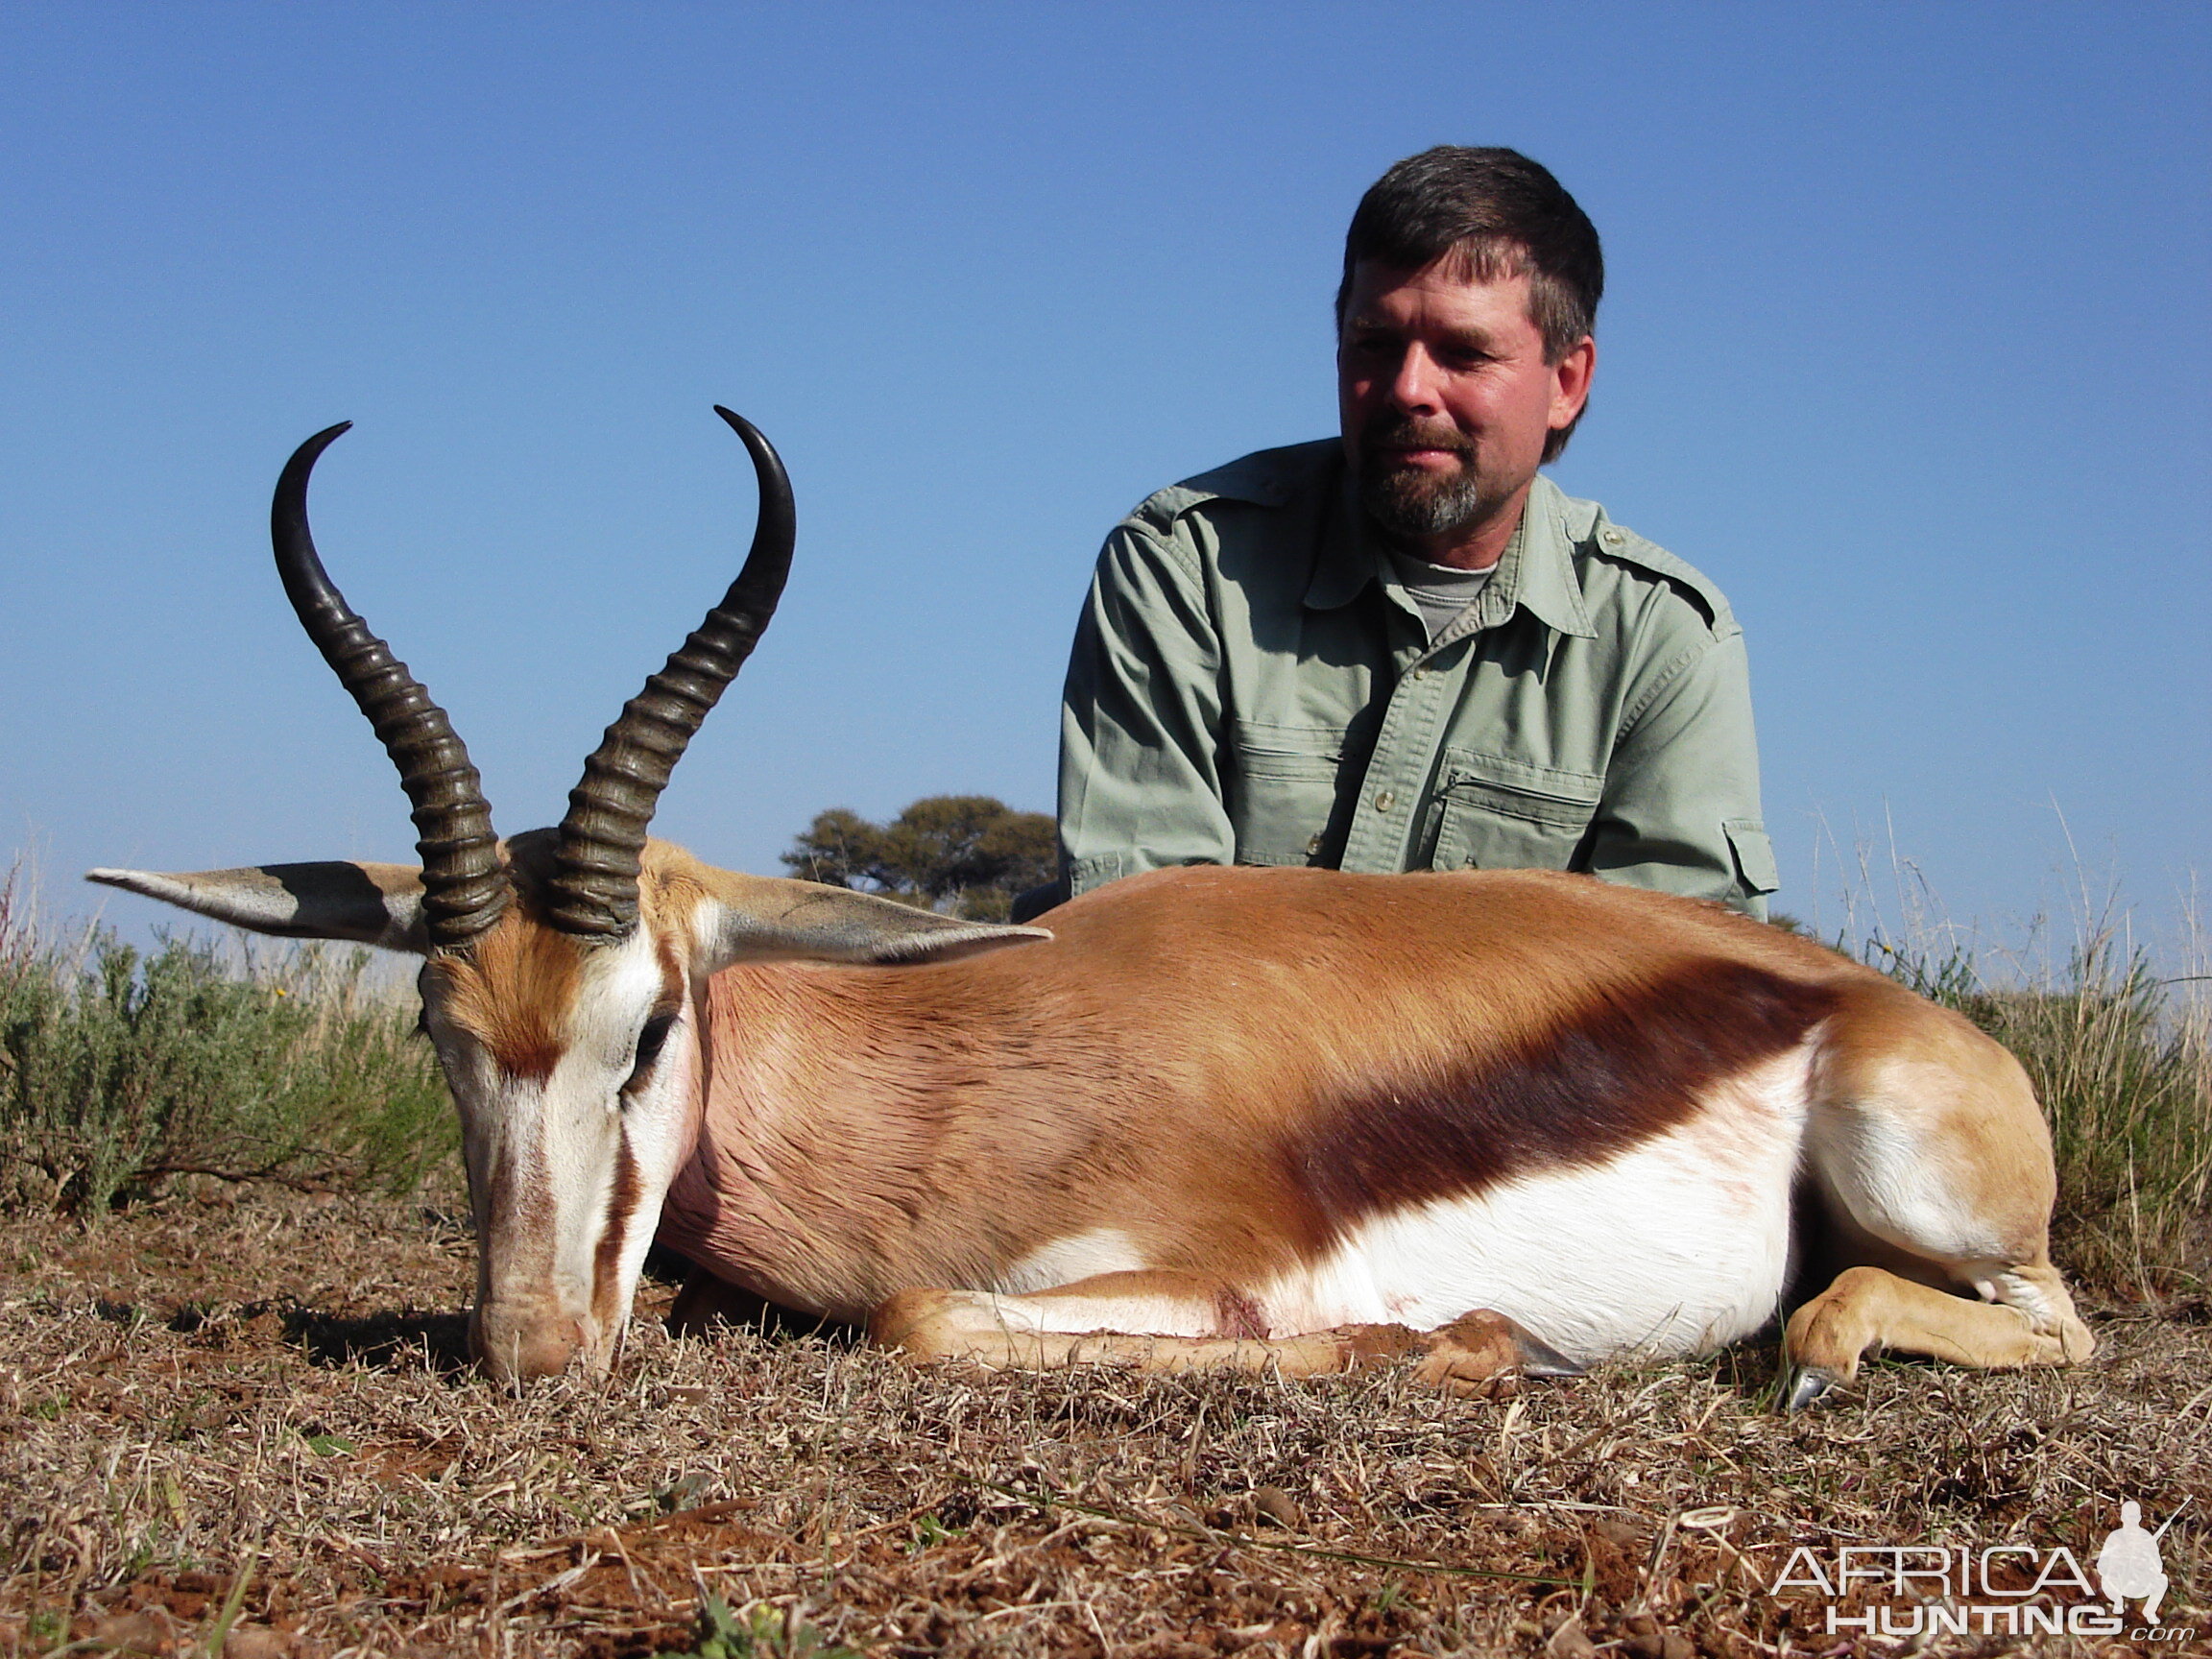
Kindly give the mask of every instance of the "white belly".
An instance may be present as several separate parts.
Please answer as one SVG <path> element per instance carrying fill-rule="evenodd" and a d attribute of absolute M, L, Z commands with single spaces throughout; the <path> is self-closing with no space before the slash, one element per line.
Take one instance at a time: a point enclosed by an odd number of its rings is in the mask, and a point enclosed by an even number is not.
<path fill-rule="evenodd" d="M 1428 1330 L 1479 1308 L 1503 1312 L 1567 1356 L 1584 1363 L 1623 1352 L 1675 1354 L 1711 1349 L 1750 1334 L 1773 1316 L 1790 1268 L 1791 1197 L 1806 1107 L 1807 1050 L 1801 1049 L 1722 1087 L 1684 1124 L 1599 1166 L 1533 1173 L 1464 1198 L 1434 1201 L 1369 1220 L 1346 1236 L 1326 1259 L 1268 1285 L 1259 1298 L 1271 1334 L 1288 1334 L 1362 1322 L 1393 1322 Z"/>

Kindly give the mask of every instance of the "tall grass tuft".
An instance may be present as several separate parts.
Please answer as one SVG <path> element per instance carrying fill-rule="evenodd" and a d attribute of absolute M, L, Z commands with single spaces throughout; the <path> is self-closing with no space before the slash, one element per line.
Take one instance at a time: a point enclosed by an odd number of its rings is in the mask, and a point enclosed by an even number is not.
<path fill-rule="evenodd" d="M 2102 1290 L 2156 1303 L 2168 1294 L 2212 1288 L 2212 1006 L 2195 974 L 2163 980 L 2141 950 L 2126 952 L 2108 930 L 2090 932 L 2062 968 L 2043 971 L 2025 984 L 1991 983 L 1977 954 L 1954 943 L 1925 953 L 1878 940 L 1864 946 L 1866 957 L 1922 994 L 1965 1015 L 2016 1054 L 2033 1081 L 2052 1130 L 2059 1185 L 2053 1251 L 2072 1274 Z"/>
<path fill-rule="evenodd" d="M 13 878 L 0 885 L 0 1203 L 92 1215 L 179 1174 L 285 1181 L 301 1186 L 407 1190 L 454 1154 L 459 1135 L 429 1045 L 412 1038 L 412 1012 L 371 979 L 366 950 L 336 952 L 313 947 L 230 960 L 208 945 L 172 938 L 149 955 L 95 930 L 66 948 L 40 941 Z"/>

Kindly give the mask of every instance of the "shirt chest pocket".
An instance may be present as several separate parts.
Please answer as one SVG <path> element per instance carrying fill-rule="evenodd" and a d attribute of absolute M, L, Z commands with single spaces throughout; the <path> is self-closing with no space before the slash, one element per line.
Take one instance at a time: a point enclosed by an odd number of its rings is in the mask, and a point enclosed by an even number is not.
<path fill-rule="evenodd" d="M 1572 868 L 1603 792 L 1601 776 L 1537 766 L 1527 762 L 1447 747 L 1440 769 L 1438 797 L 1440 809 L 1431 866 L 1438 869 Z"/>
<path fill-rule="evenodd" d="M 1237 863 L 1258 865 L 1303 865 L 1319 861 L 1332 842 L 1332 830 L 1346 745 L 1346 733 L 1342 729 L 1284 726 L 1238 719 L 1232 733 L 1234 774 L 1227 805 L 1235 833 Z"/>

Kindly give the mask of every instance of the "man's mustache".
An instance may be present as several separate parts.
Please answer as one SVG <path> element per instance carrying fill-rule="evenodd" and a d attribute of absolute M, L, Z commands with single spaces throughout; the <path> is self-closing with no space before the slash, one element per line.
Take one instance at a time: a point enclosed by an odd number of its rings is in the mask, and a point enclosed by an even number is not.
<path fill-rule="evenodd" d="M 1457 429 L 1449 423 L 1425 421 L 1406 416 L 1377 415 L 1361 430 L 1362 451 L 1373 456 L 1378 450 L 1424 448 L 1445 450 L 1464 457 L 1472 454 L 1472 445 Z"/>

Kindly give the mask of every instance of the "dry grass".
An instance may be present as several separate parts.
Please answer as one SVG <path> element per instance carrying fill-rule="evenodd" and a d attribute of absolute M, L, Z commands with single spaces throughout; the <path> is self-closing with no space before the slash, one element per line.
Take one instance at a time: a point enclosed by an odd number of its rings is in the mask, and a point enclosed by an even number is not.
<path fill-rule="evenodd" d="M 2060 1183 L 2053 1243 L 2080 1278 L 2155 1306 L 2163 1294 L 2201 1294 L 2212 1287 L 2212 998 L 2169 995 L 2140 956 L 2122 967 L 2105 954 L 2077 968 L 2067 991 L 1975 989 L 1957 998 L 1957 1005 L 2015 1053 L 2028 1068 L 2052 1126 Z"/>
<path fill-rule="evenodd" d="M 1545 1652 L 1558 1659 L 1855 1650 L 1823 1632 L 1820 1602 L 1764 1592 L 1797 1543 L 2064 1543 L 2087 1561 L 2127 1497 L 2156 1522 L 2190 1503 L 2165 1540 L 2170 1623 L 2208 1628 L 2212 1331 L 2203 1303 L 2094 1315 L 2103 1351 L 2073 1372 L 1975 1375 L 1920 1364 L 1874 1364 L 1851 1394 L 1790 1419 L 1766 1408 L 1770 1347 L 1454 1400 L 1411 1390 L 1398 1372 L 1302 1384 L 1078 1370 L 1032 1377 L 912 1371 L 876 1351 L 739 1332 L 716 1343 L 672 1341 L 646 1318 L 612 1384 L 566 1379 L 511 1399 L 457 1365 L 470 1247 L 460 1217 L 393 1201 L 224 1190 L 206 1203 L 181 1192 L 82 1233 L 42 1218 L 0 1226 L 1 1646 L 37 1653 L 74 1642 L 205 1652 L 232 1601 L 228 1653 L 642 1654 L 696 1647 L 705 1595 L 748 1611 L 726 1623 L 720 1652 L 801 1653 L 813 1633 L 871 1653 L 1290 1654 Z M 2008 1651 L 2019 1645 L 1977 1636 L 1923 1651 Z"/>
<path fill-rule="evenodd" d="M 0 892 L 0 1169 L 14 1197 L 0 1240 L 0 1650 L 204 1653 L 797 1654 L 811 1650 L 1129 1655 L 1544 1652 L 1549 1659 L 1896 1650 L 1829 1634 L 1818 1599 L 1767 1591 L 1797 1545 L 2064 1544 L 2087 1563 L 2127 1498 L 2167 1533 L 2168 1620 L 2200 1634 L 2154 1650 L 2212 1652 L 2210 1518 L 2212 1019 L 2205 997 L 2151 983 L 2137 960 L 2092 948 L 2051 972 L 1985 979 L 1970 953 L 1889 951 L 1890 966 L 1995 1030 L 2031 1067 L 2054 1119 L 2065 1190 L 2059 1238 L 2104 1347 L 2088 1367 L 2023 1376 L 1876 1363 L 1854 1391 L 1794 1419 L 1767 1409 L 1772 1346 L 1453 1400 L 1414 1391 L 1398 1371 L 1317 1382 L 921 1371 L 845 1343 L 737 1333 L 717 1343 L 672 1342 L 653 1318 L 669 1287 L 650 1287 L 624 1365 L 611 1384 L 571 1378 L 509 1398 L 460 1363 L 471 1253 L 461 1203 L 354 1196 L 362 1183 L 451 1169 L 452 1121 L 421 1048 L 351 968 L 324 984 L 245 973 L 181 947 L 156 980 L 38 946 Z M 325 1195 L 159 1172 L 190 1162 L 342 1184 Z M 1945 1637 L 1920 1652 L 2008 1652 L 2018 1642 Z M 111 1213 L 110 1193 L 167 1192 Z"/>

